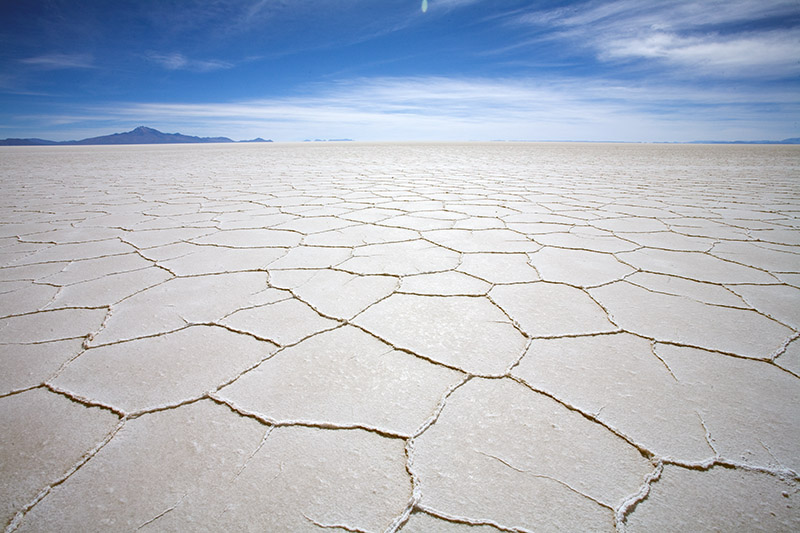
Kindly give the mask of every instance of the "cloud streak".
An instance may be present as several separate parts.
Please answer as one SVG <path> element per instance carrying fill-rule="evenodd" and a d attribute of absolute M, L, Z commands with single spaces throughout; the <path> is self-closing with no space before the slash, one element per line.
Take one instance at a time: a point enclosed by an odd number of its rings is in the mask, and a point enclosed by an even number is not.
<path fill-rule="evenodd" d="M 550 40 L 563 40 L 592 49 L 600 61 L 656 61 L 668 66 L 681 68 L 683 73 L 701 76 L 786 78 L 800 73 L 797 50 L 800 50 L 800 31 L 796 28 L 778 28 L 765 23 L 774 20 L 797 18 L 800 14 L 796 0 L 776 0 L 769 2 L 746 0 L 707 1 L 679 0 L 655 4 L 629 0 L 618 0 L 613 2 L 590 1 L 577 6 L 517 14 L 512 19 L 514 23 L 541 29 L 555 30 L 542 38 Z"/>
<path fill-rule="evenodd" d="M 784 76 L 792 76 L 800 74 L 800 61 L 798 61 L 800 46 L 800 30 L 780 30 L 765 32 L 752 32 L 731 37 L 712 34 L 697 36 L 681 36 L 674 33 L 654 31 L 640 37 L 609 40 L 604 45 L 600 57 L 605 59 L 628 58 L 659 59 L 676 65 L 699 68 L 722 75 L 745 77 Z"/>
<path fill-rule="evenodd" d="M 20 59 L 20 63 L 33 67 L 45 70 L 70 69 L 82 69 L 95 68 L 93 57 L 88 54 L 61 54 L 55 53 Z"/>
<path fill-rule="evenodd" d="M 184 70 L 198 72 L 210 72 L 218 70 L 232 68 L 234 65 L 228 62 L 217 60 L 203 60 L 191 59 L 180 53 L 173 53 L 163 54 L 152 52 L 147 54 L 148 60 L 168 70 Z"/>
<path fill-rule="evenodd" d="M 779 91 L 746 95 L 723 88 L 690 90 L 682 87 L 644 86 L 633 87 L 609 82 L 588 82 L 584 80 L 496 80 L 467 78 L 416 77 L 359 79 L 317 86 L 303 96 L 259 99 L 224 103 L 122 103 L 111 106 L 93 106 L 85 109 L 84 120 L 130 125 L 143 123 L 184 132 L 213 133 L 238 138 L 271 137 L 277 140 L 301 140 L 305 138 L 356 138 L 360 140 L 476 140 L 507 139 L 550 140 L 634 140 L 655 141 L 692 140 L 700 138 L 754 138 L 785 122 L 786 138 L 791 130 L 790 116 L 796 116 L 800 108 L 793 93 Z"/>

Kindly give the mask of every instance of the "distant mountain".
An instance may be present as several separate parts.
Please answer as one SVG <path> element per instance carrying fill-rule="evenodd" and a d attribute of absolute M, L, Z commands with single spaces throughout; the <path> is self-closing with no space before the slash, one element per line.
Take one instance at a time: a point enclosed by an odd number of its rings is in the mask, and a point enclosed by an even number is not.
<path fill-rule="evenodd" d="M 108 145 L 131 144 L 166 144 L 189 143 L 218 143 L 235 142 L 227 137 L 200 137 L 184 135 L 177 133 L 164 133 L 154 129 L 143 126 L 140 126 L 129 132 L 117 133 L 109 135 L 90 138 L 77 141 L 68 141 L 58 144 L 79 145 Z"/>
<path fill-rule="evenodd" d="M 258 138 L 247 140 L 242 140 L 238 142 L 246 143 L 250 143 L 269 142 L 274 142 L 270 139 L 266 139 L 266 140 L 260 137 L 256 137 Z"/>
<path fill-rule="evenodd" d="M 127 132 L 95 137 L 79 140 L 57 142 L 35 138 L 27 139 L 11 138 L 0 140 L 0 146 L 64 145 L 119 145 L 142 144 L 176 144 L 199 143 L 230 143 L 237 142 L 227 137 L 200 137 L 184 135 L 177 133 L 164 133 L 152 128 L 141 126 Z M 258 138 L 248 142 L 272 142 L 264 139 Z"/>
<path fill-rule="evenodd" d="M 24 146 L 47 145 L 56 145 L 61 143 L 35 138 L 28 138 L 24 139 L 18 138 L 8 138 L 0 140 L 0 146 Z"/>

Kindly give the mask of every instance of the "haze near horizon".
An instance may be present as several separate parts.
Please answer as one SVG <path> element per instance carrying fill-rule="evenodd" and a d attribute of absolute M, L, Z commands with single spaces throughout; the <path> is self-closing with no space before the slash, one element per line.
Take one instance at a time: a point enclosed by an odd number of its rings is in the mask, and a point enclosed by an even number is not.
<path fill-rule="evenodd" d="M 126 131 L 143 123 L 166 132 L 240 139 L 267 137 L 283 142 L 314 138 L 353 138 L 359 140 L 491 140 L 495 139 L 661 141 L 781 139 L 800 136 L 800 7 L 796 1 L 685 1 L 642 3 L 630 0 L 553 2 L 462 0 L 383 0 L 219 1 L 83 3 L 32 0 L 0 3 L 0 137 L 38 137 L 61 141 Z"/>

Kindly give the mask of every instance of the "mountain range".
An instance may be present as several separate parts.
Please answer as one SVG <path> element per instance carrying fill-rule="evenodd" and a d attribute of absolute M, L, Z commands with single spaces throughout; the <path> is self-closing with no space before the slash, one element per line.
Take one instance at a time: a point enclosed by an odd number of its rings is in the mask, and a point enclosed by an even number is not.
<path fill-rule="evenodd" d="M 178 133 L 164 133 L 155 129 L 144 126 L 140 126 L 131 131 L 77 140 L 63 141 L 53 141 L 36 138 L 14 138 L 0 139 L 0 146 L 34 146 L 41 145 L 45 146 L 66 145 L 120 145 L 143 144 L 177 144 L 200 143 L 236 143 L 272 142 L 272 140 L 259 137 L 255 139 L 236 141 L 226 137 L 201 137 L 185 135 Z M 777 141 L 767 140 L 745 141 L 694 141 L 687 143 L 662 143 L 666 144 L 800 144 L 800 138 L 789 138 Z M 328 139 L 332 141 L 349 141 L 353 139 Z"/>
<path fill-rule="evenodd" d="M 237 142 L 227 137 L 200 137 L 185 135 L 178 133 L 165 133 L 149 127 L 141 126 L 131 131 L 79 140 L 63 141 L 53 141 L 35 138 L 20 139 L 16 138 L 9 138 L 0 140 L 0 146 L 26 146 L 43 145 L 47 146 L 64 145 L 118 145 L 141 144 L 176 144 L 199 143 L 230 143 Z M 273 141 L 260 138 L 238 142 L 272 142 Z"/>

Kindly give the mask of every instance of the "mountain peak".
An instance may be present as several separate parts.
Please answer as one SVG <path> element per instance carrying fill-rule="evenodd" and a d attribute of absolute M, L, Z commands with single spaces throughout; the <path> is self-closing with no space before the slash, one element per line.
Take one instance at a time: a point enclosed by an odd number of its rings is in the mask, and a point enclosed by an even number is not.
<path fill-rule="evenodd" d="M 178 144 L 201 143 L 234 143 L 232 139 L 225 137 L 200 137 L 175 133 L 167 133 L 145 126 L 139 126 L 130 131 L 72 141 L 51 141 L 40 139 L 0 139 L 0 146 L 43 145 L 111 145 L 134 144 Z M 272 142 L 259 138 L 253 142 Z"/>
<path fill-rule="evenodd" d="M 165 133 L 150 127 L 140 126 L 130 131 L 126 132 L 80 140 L 81 141 L 71 141 L 63 144 L 80 144 L 85 145 L 108 144 L 166 144 L 189 143 L 200 143 L 235 142 L 230 139 L 225 137 L 200 137 L 185 135 L 178 133 Z"/>

